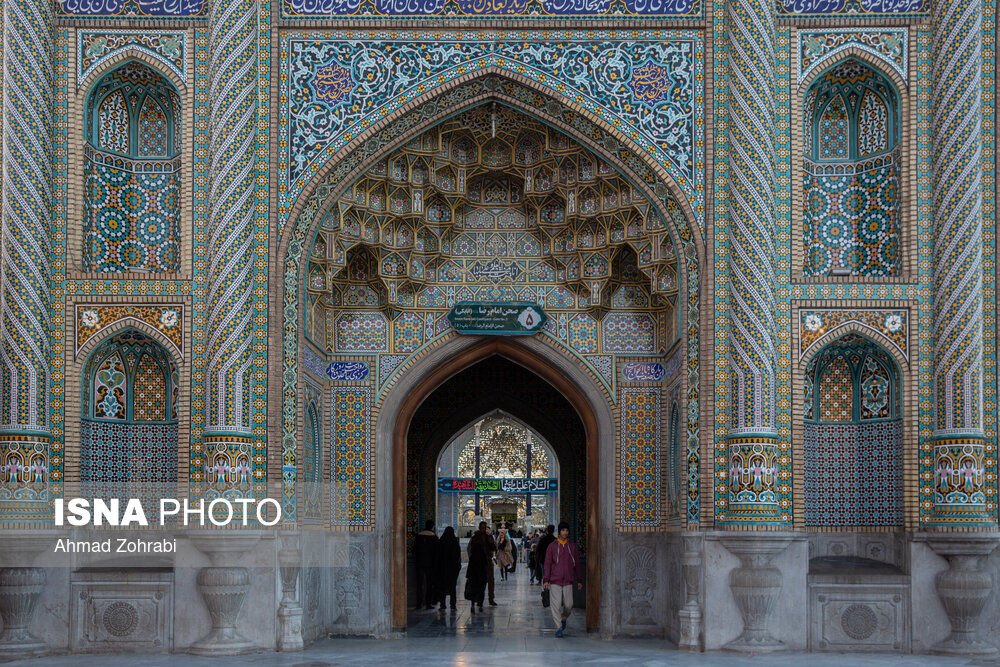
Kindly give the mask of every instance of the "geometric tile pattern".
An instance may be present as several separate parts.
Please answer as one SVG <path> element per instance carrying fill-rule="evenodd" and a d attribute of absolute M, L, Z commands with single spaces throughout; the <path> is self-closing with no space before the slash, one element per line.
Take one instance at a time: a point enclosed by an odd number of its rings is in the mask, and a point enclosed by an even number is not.
<path fill-rule="evenodd" d="M 818 419 L 824 422 L 850 422 L 852 417 L 854 388 L 853 390 L 852 373 L 847 361 L 843 357 L 838 357 L 827 366 L 817 384 L 815 390 L 818 394 L 821 410 Z"/>
<path fill-rule="evenodd" d="M 660 526 L 662 497 L 661 480 L 661 469 L 662 465 L 660 429 L 661 397 L 660 388 L 622 388 L 619 400 L 621 415 L 620 467 L 619 510 L 619 522 L 622 528 L 632 529 Z"/>
<path fill-rule="evenodd" d="M 857 164 L 839 163 L 826 167 L 808 162 L 803 182 L 809 200 L 804 212 L 804 238 L 806 249 L 805 276 L 829 275 L 836 271 L 846 271 L 848 275 L 891 276 L 898 273 L 899 251 L 898 151 L 888 155 Z M 859 169 L 857 173 L 844 175 L 843 169 Z M 841 173 L 835 176 L 825 175 L 836 169 Z"/>
<path fill-rule="evenodd" d="M 251 366 L 254 353 L 254 272 L 257 206 L 255 169 L 257 165 L 258 55 L 257 35 L 259 4 L 254 0 L 228 0 L 213 5 L 210 46 L 209 86 L 210 129 L 211 133 L 208 204 L 209 237 L 207 275 L 208 312 L 207 325 L 207 431 L 250 432 Z"/>
<path fill-rule="evenodd" d="M 898 369 L 886 352 L 853 331 L 839 338 L 821 351 L 810 363 L 806 373 L 806 402 L 804 431 L 805 521 L 808 526 L 874 526 L 901 525 L 903 518 L 902 496 L 903 426 L 900 418 Z"/>
<path fill-rule="evenodd" d="M 654 321 L 650 315 L 645 313 L 609 313 L 602 319 L 602 329 L 603 349 L 604 353 L 629 354 L 650 354 L 656 352 L 656 339 Z M 571 321 L 571 339 L 574 325 Z"/>
<path fill-rule="evenodd" d="M 391 377 L 395 371 L 406 359 L 408 355 L 402 354 L 379 354 L 378 379 L 378 386 L 383 387 Z"/>
<path fill-rule="evenodd" d="M 127 331 L 114 336 L 100 345 L 90 356 L 83 373 L 83 412 L 81 426 L 81 456 L 80 471 L 81 493 L 88 497 L 119 498 L 140 498 L 147 511 L 158 506 L 159 498 L 175 496 L 178 476 L 177 372 L 173 360 L 160 345 L 143 334 Z"/>
<path fill-rule="evenodd" d="M 888 276 L 898 274 L 899 243 L 899 206 L 898 95 L 887 79 L 856 59 L 850 58 L 835 65 L 818 78 L 804 98 L 804 197 L 805 275 L 849 275 Z"/>
<path fill-rule="evenodd" d="M 80 86 L 90 72 L 122 53 L 129 52 L 141 53 L 152 57 L 183 81 L 187 79 L 187 35 L 182 31 L 165 32 L 131 31 L 80 31 L 77 35 L 77 85 Z"/>
<path fill-rule="evenodd" d="M 408 312 L 399 316 L 393 323 L 393 340 L 396 351 L 403 353 L 411 353 L 415 351 L 423 344 L 424 328 L 424 321 L 420 314 Z"/>
<path fill-rule="evenodd" d="M 807 526 L 897 526 L 903 524 L 902 420 L 892 420 L 862 423 L 829 424 L 805 423 L 804 434 L 805 522 Z"/>
<path fill-rule="evenodd" d="M 933 114 L 932 169 L 936 185 L 933 196 L 935 226 L 933 299 L 936 436 L 969 436 L 974 443 L 983 437 L 983 253 L 982 102 L 983 0 L 941 0 L 933 8 Z"/>
<path fill-rule="evenodd" d="M 896 418 L 900 417 L 899 394 L 899 372 L 891 357 L 883 349 L 854 332 L 842 336 L 822 350 L 810 363 L 806 372 L 806 399 L 805 416 L 807 421 L 826 422 L 854 422 Z"/>
<path fill-rule="evenodd" d="M 340 315 L 335 322 L 334 350 L 338 352 L 359 353 L 389 352 L 389 337 L 388 333 L 389 325 L 384 315 L 380 312 L 348 312 Z"/>
<path fill-rule="evenodd" d="M 827 28 L 823 30 L 800 30 L 798 34 L 799 56 L 799 68 L 798 83 L 803 82 L 820 62 L 827 61 L 837 54 L 853 47 L 877 58 L 899 74 L 903 81 L 907 81 L 908 51 L 908 37 L 906 28 L 888 28 L 875 31 L 859 31 L 853 28 L 845 28 L 837 29 Z"/>
<path fill-rule="evenodd" d="M 581 354 L 592 354 L 598 352 L 597 328 L 597 324 L 593 317 L 586 313 L 582 313 L 573 317 L 569 323 L 569 346 Z"/>
<path fill-rule="evenodd" d="M 332 439 L 331 450 L 332 525 L 336 527 L 348 527 L 355 530 L 371 528 L 373 524 L 372 501 L 374 494 L 373 454 L 370 441 L 371 388 L 367 385 L 353 387 L 334 386 L 331 390 Z"/>
<path fill-rule="evenodd" d="M 730 51 L 728 71 L 731 100 L 728 123 L 730 182 L 729 229 L 731 270 L 732 274 L 730 308 L 733 325 L 731 332 L 732 419 L 729 434 L 775 432 L 775 374 L 776 370 L 775 325 L 775 169 L 775 32 L 773 7 L 770 3 L 741 0 L 729 4 L 728 38 Z"/>
<path fill-rule="evenodd" d="M 68 102 L 69 76 L 59 76 L 69 70 L 69 30 L 55 30 L 52 56 L 53 68 L 56 75 L 53 81 L 53 145 L 52 222 L 52 271 L 51 276 L 53 288 L 52 312 L 56 314 L 50 334 L 51 357 L 50 364 L 54 367 L 65 362 L 65 350 L 73 345 L 66 343 L 67 318 L 59 317 L 58 313 L 65 313 L 66 291 L 66 234 L 62 233 L 66 226 L 68 188 L 67 177 L 70 151 L 67 150 Z M 67 386 L 65 372 L 57 371 L 50 374 L 49 394 L 57 399 L 51 403 L 50 421 L 53 425 L 49 461 L 49 495 L 53 498 L 62 497 L 65 445 L 63 424 L 66 406 L 63 397 Z M 50 516 L 50 505 L 45 505 L 35 517 L 45 520 Z M 5 503 L 0 512 L 5 517 L 15 517 L 10 504 Z M 80 379 L 74 376 L 71 381 L 76 384 Z"/>
<path fill-rule="evenodd" d="M 121 423 L 84 419 L 81 423 L 81 447 L 80 472 L 81 496 L 89 498 L 139 498 L 147 514 L 158 511 L 160 498 L 175 497 L 177 491 L 178 469 L 177 455 L 178 449 L 177 424 L 139 423 Z"/>

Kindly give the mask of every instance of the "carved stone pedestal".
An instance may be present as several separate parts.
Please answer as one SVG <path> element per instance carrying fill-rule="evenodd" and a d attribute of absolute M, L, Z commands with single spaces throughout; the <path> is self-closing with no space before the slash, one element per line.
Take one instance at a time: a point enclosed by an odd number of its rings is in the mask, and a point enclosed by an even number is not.
<path fill-rule="evenodd" d="M 13 566 L 0 568 L 0 616 L 3 622 L 3 630 L 0 634 L 0 658 L 9 658 L 36 655 L 48 652 L 50 648 L 44 641 L 34 636 L 29 629 L 34 616 L 38 601 L 45 587 L 47 576 L 44 568 L 30 566 L 36 556 L 44 551 L 51 550 L 57 536 L 56 532 L 32 530 L 21 533 L 11 529 L 0 541 L 0 551 L 5 563 Z"/>
<path fill-rule="evenodd" d="M 681 565 L 684 584 L 685 603 L 679 612 L 680 637 L 678 643 L 678 649 L 697 652 L 701 650 L 701 644 L 700 640 L 702 623 L 702 614 L 699 603 L 700 585 L 702 570 L 702 552 L 703 536 L 699 534 L 683 535 L 683 553 L 681 561 Z"/>
<path fill-rule="evenodd" d="M 741 565 L 730 572 L 730 587 L 744 622 L 743 634 L 723 647 L 727 650 L 743 652 L 764 652 L 784 650 L 786 646 L 771 634 L 768 628 L 768 621 L 781 590 L 782 576 L 780 570 L 770 565 L 772 558 L 784 550 L 792 542 L 792 537 L 762 533 L 744 533 L 739 536 L 727 537 L 720 540 L 724 547 L 740 559 Z"/>
<path fill-rule="evenodd" d="M 282 547 L 279 552 L 279 562 L 282 587 L 282 597 L 278 612 L 278 636 L 277 645 L 278 651 L 286 652 L 301 651 L 304 647 L 302 632 L 302 622 L 303 610 L 296 599 L 296 586 L 300 569 L 301 556 L 296 537 L 281 537 Z"/>
<path fill-rule="evenodd" d="M 223 532 L 206 531 L 190 537 L 194 546 L 211 557 L 214 566 L 200 569 L 197 576 L 197 585 L 211 616 L 213 627 L 209 633 L 190 647 L 189 652 L 199 655 L 215 656 L 243 654 L 257 650 L 257 646 L 238 630 L 238 618 L 251 583 L 250 571 L 244 567 L 232 566 L 233 561 L 252 547 L 259 539 L 259 534 L 251 531 Z"/>
<path fill-rule="evenodd" d="M 948 560 L 950 569 L 938 573 L 936 580 L 936 589 L 950 621 L 952 634 L 930 650 L 938 654 L 969 656 L 992 656 L 997 654 L 996 648 L 979 639 L 977 628 L 978 619 L 993 590 L 993 579 L 990 573 L 982 569 L 987 557 L 1000 543 L 1000 533 L 956 533 L 935 535 L 928 540 L 928 544 L 935 552 Z"/>
<path fill-rule="evenodd" d="M 30 633 L 29 626 L 34 616 L 37 603 L 46 583 L 46 573 L 43 568 L 31 567 L 16 567 L 0 569 L 0 614 L 3 620 L 3 631 L 0 635 L 0 656 L 9 657 L 35 655 L 48 651 L 47 644 Z"/>

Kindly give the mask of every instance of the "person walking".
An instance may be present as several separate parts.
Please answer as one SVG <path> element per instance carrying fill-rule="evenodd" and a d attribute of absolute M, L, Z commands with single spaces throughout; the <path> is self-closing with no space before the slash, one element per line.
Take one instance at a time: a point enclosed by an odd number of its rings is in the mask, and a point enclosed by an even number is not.
<path fill-rule="evenodd" d="M 507 530 L 501 530 L 497 544 L 496 563 L 500 570 L 501 581 L 506 581 L 508 569 L 513 562 L 512 543 Z"/>
<path fill-rule="evenodd" d="M 434 530 L 434 522 L 428 519 L 425 523 L 425 529 L 417 534 L 414 541 L 413 549 L 414 559 L 417 571 L 417 597 L 415 609 L 431 609 L 435 600 L 434 580 L 435 570 L 435 554 L 438 538 Z"/>
<path fill-rule="evenodd" d="M 559 523 L 559 534 L 557 539 L 547 548 L 545 558 L 543 587 L 550 592 L 550 607 L 553 619 L 558 627 L 555 636 L 562 637 L 573 606 L 573 583 L 582 591 L 582 566 L 577 545 L 569 539 L 569 525 L 566 521 Z"/>
<path fill-rule="evenodd" d="M 551 524 L 547 525 L 545 535 L 540 538 L 536 550 L 536 560 L 537 572 L 536 577 L 539 583 L 543 582 L 545 558 L 547 549 L 556 539 L 554 534 L 555 526 Z"/>
<path fill-rule="evenodd" d="M 453 613 L 457 610 L 456 593 L 457 581 L 461 568 L 461 549 L 453 528 L 448 526 L 438 541 L 435 555 L 436 577 L 436 587 L 439 593 L 440 611 L 445 609 L 446 597 L 450 596 L 451 600 L 450 608 Z"/>
<path fill-rule="evenodd" d="M 486 586 L 492 579 L 490 575 L 493 569 L 491 545 L 492 537 L 489 533 L 488 524 L 481 522 L 478 530 L 471 539 L 468 546 L 468 554 L 469 558 L 467 570 L 466 597 L 472 604 L 473 614 L 477 603 L 482 612 Z"/>

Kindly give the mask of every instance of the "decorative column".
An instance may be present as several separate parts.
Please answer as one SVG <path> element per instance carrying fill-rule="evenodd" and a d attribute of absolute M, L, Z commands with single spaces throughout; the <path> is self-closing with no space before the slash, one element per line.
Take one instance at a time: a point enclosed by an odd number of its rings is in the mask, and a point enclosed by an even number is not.
<path fill-rule="evenodd" d="M 776 198 L 775 117 L 775 31 L 772 3 L 760 0 L 730 0 L 728 7 L 729 152 L 730 326 L 731 417 L 728 441 L 729 469 L 729 504 L 725 516 L 725 522 L 750 522 L 776 518 L 779 513 L 776 490 L 778 448 L 775 417 L 776 329 L 775 216 Z"/>
<path fill-rule="evenodd" d="M 260 650 L 254 642 L 243 635 L 238 628 L 238 619 L 251 583 L 251 574 L 248 568 L 232 565 L 236 560 L 251 549 L 261 537 L 258 531 L 207 531 L 192 532 L 190 539 L 193 545 L 211 558 L 212 566 L 201 568 L 197 575 L 197 586 L 208 609 L 212 620 L 212 628 L 208 634 L 190 647 L 189 652 L 200 655 L 213 656 L 238 655 Z"/>
<path fill-rule="evenodd" d="M 210 17 L 210 176 L 208 221 L 210 232 L 207 249 L 208 313 L 206 324 L 207 393 L 207 416 L 204 437 L 209 483 L 219 492 L 235 487 L 248 496 L 252 487 L 251 372 L 254 337 L 254 266 L 257 171 L 258 54 L 257 31 L 260 9 L 256 0 L 214 0 Z"/>
<path fill-rule="evenodd" d="M 45 0 L 23 0 L 3 3 L 2 201 L 0 217 L 0 382 L 0 517 L 22 520 L 45 520 L 51 516 L 48 486 L 50 432 L 49 419 L 50 402 L 49 383 L 51 316 L 51 212 L 53 203 L 51 186 L 53 70 L 52 3 Z"/>
<path fill-rule="evenodd" d="M 935 431 L 934 436 L 934 513 L 930 523 L 940 525 L 991 523 L 986 511 L 983 415 L 983 284 L 982 163 L 982 0 L 941 0 L 933 4 L 933 134 L 934 209 L 933 286 Z"/>
<path fill-rule="evenodd" d="M 950 569 L 937 573 L 936 589 L 950 621 L 952 634 L 931 648 L 933 653 L 968 656 L 992 656 L 997 654 L 997 649 L 979 638 L 977 630 L 978 619 L 993 591 L 994 582 L 991 573 L 982 569 L 987 558 L 1000 542 L 1000 534 L 953 533 L 934 536 L 927 542 L 934 551 L 948 560 Z"/>
<path fill-rule="evenodd" d="M 287 652 L 300 651 L 304 649 L 304 643 L 302 633 L 302 623 L 303 609 L 296 599 L 296 591 L 301 561 L 301 552 L 298 546 L 298 538 L 293 536 L 281 537 L 281 548 L 278 555 L 282 590 L 282 597 L 278 611 L 278 636 L 277 647 L 278 651 Z"/>
<path fill-rule="evenodd" d="M 678 649 L 696 652 L 701 650 L 701 642 L 702 614 L 699 602 L 703 564 L 702 552 L 703 548 L 703 535 L 699 533 L 685 533 L 682 538 L 683 548 L 681 563 L 685 599 L 685 603 L 679 612 L 680 638 L 678 642 Z"/>
<path fill-rule="evenodd" d="M 792 541 L 793 537 L 762 532 L 722 538 L 721 542 L 729 551 L 740 559 L 741 565 L 730 572 L 730 587 L 745 624 L 741 636 L 725 645 L 726 650 L 745 652 L 765 652 L 783 650 L 787 647 L 772 635 L 768 628 L 768 621 L 782 589 L 782 573 L 771 564 L 772 559 L 786 548 Z"/>

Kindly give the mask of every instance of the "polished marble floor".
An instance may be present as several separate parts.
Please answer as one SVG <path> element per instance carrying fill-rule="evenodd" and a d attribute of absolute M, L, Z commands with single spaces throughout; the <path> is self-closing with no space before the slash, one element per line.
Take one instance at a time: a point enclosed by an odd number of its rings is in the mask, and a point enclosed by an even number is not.
<path fill-rule="evenodd" d="M 668 640 L 624 640 L 604 641 L 586 634 L 583 609 L 573 611 L 565 638 L 556 639 L 550 612 L 540 604 L 540 586 L 529 586 L 526 572 L 520 568 L 507 582 L 497 581 L 495 608 L 487 605 L 483 613 L 471 613 L 469 602 L 460 601 L 458 612 L 410 611 L 406 636 L 399 639 L 332 638 L 313 644 L 300 653 L 263 653 L 232 658 L 203 658 L 183 655 L 53 656 L 5 663 L 9 665 L 68 667 L 163 667 L 178 665 L 194 667 L 233 667 L 256 666 L 309 667 L 403 665 L 447 665 L 476 667 L 579 666 L 657 666 L 726 667 L 740 665 L 764 665 L 768 667 L 849 667 L 945 667 L 967 665 L 1000 667 L 1000 660 L 954 659 L 928 656 L 815 654 L 742 655 L 721 653 L 693 654 L 678 651 Z M 464 570 L 459 589 L 464 584 Z"/>

